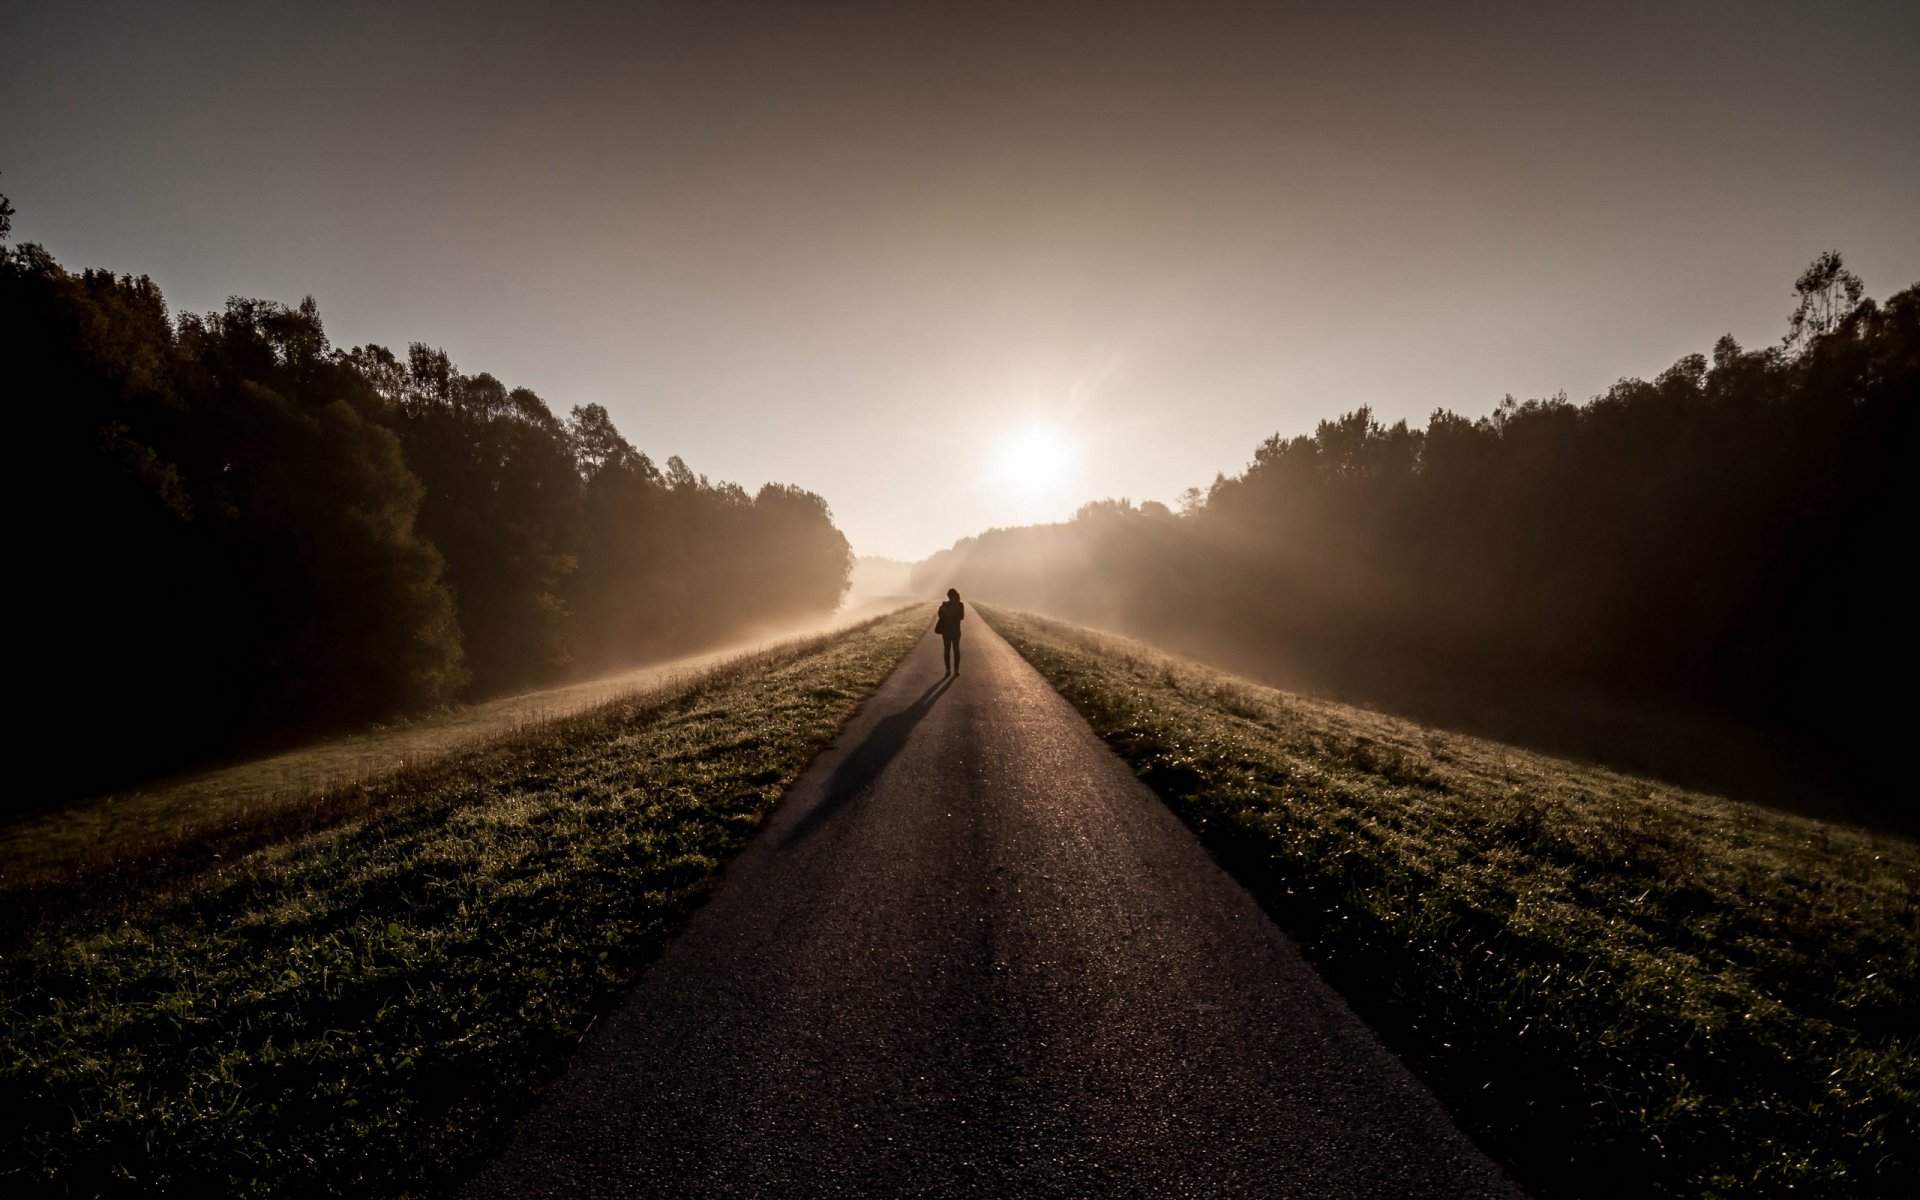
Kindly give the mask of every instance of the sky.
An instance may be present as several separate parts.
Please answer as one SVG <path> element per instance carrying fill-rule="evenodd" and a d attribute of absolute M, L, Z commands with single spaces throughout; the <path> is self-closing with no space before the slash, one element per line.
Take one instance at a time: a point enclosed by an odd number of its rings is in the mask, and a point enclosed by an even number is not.
<path fill-rule="evenodd" d="M 1727 332 L 1756 347 L 1783 333 L 1795 274 L 1831 247 L 1883 298 L 1920 278 L 1920 5 L 1900 3 L 1465 4 L 792 4 L 0 3 L 0 189 L 16 204 L 15 239 L 43 243 L 62 263 L 152 275 L 177 309 L 218 309 L 229 295 L 317 301 L 334 344 L 441 345 L 462 369 L 534 389 L 558 411 L 596 402 L 657 462 L 675 453 L 713 480 L 793 482 L 825 495 L 857 552 L 913 560 L 987 527 L 1059 519 L 1098 496 L 1163 501 L 1245 467 L 1257 444 L 1360 406 L 1419 425 L 1438 407 L 1477 417 L 1506 395 L 1591 397 L 1622 376 L 1650 376 Z"/>

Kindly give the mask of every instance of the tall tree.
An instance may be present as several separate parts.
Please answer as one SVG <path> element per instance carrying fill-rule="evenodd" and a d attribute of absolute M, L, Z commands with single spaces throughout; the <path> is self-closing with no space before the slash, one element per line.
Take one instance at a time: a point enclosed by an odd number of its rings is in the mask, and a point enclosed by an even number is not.
<path fill-rule="evenodd" d="M 1794 291 L 1800 300 L 1789 316 L 1789 327 L 1782 343 L 1790 348 L 1803 349 L 1815 339 L 1830 332 L 1847 313 L 1860 303 L 1864 293 L 1864 282 L 1845 268 L 1839 251 L 1825 251 L 1795 280 Z"/>

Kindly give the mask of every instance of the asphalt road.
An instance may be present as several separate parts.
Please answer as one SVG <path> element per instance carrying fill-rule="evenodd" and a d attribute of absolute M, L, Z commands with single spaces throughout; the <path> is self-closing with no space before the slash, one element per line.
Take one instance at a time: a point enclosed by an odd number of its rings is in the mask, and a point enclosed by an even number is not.
<path fill-rule="evenodd" d="M 1010 646 L 970 615 L 961 676 L 943 680 L 938 638 L 923 639 L 728 870 L 714 897 L 585 1044 L 573 1066 L 467 1189 L 468 1197 L 629 1196 L 1459 1197 L 1519 1194 L 1304 960 L 1293 943 Z"/>

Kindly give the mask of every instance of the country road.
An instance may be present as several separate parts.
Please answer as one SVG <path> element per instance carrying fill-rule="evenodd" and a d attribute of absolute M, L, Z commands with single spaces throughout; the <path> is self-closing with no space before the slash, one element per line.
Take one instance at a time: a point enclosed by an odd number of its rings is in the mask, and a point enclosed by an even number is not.
<path fill-rule="evenodd" d="M 963 675 L 943 680 L 938 639 L 926 637 L 794 788 L 684 932 L 589 1037 L 571 1068 L 521 1122 L 512 1144 L 467 1185 L 467 1197 L 631 1196 L 1458 1197 L 1520 1194 L 1302 958 L 1297 948 L 1049 686 L 975 615 L 968 618 Z"/>

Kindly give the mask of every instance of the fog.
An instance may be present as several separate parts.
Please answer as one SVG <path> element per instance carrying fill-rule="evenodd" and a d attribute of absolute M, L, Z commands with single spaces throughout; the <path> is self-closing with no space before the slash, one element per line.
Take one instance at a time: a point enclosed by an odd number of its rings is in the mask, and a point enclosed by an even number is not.
<path fill-rule="evenodd" d="M 1365 408 L 1320 423 L 1314 434 L 1262 441 L 1245 471 L 1188 493 L 1182 508 L 1112 499 L 1085 505 L 1071 521 L 985 531 L 917 565 L 912 586 L 925 596 L 954 585 L 964 596 L 1124 632 L 1284 686 L 1386 706 L 1416 717 L 1773 802 L 1827 804 L 1893 824 L 1914 823 L 1887 759 L 1866 749 L 1903 736 L 1899 709 L 1866 701 L 1916 665 L 1916 634 L 1902 600 L 1905 563 L 1893 552 L 1911 515 L 1903 490 L 1920 382 L 1920 286 L 1874 302 L 1837 256 L 1823 255 L 1798 278 L 1783 342 L 1748 351 L 1728 336 L 1647 381 L 1627 378 L 1585 405 L 1558 398 L 1504 403 L 1488 414 L 1435 413 L 1423 427 L 1384 422 Z"/>
<path fill-rule="evenodd" d="M 1751 346 L 1773 337 L 1792 272 L 1835 245 L 1883 295 L 1920 274 L 1918 7 L 1907 3 L 1611 5 L 831 3 L 160 5 L 108 2 L 15 6 L 0 48 L 0 183 L 20 208 L 20 233 L 70 265 L 149 273 L 189 312 L 220 308 L 229 295 L 318 301 L 337 345 L 426 343 L 566 408 L 598 403 L 636 446 L 751 487 L 775 479 L 825 496 L 855 552 L 913 560 L 982 528 L 1064 519 L 1093 496 L 1162 500 L 1245 466 L 1251 446 L 1359 406 L 1420 425 L 1435 406 L 1479 415 L 1506 394 L 1587 398 L 1730 332 Z M 1045 424 L 1075 448 L 1073 468 L 1006 477 L 1022 428 Z"/>
<path fill-rule="evenodd" d="M 174 312 L 151 279 L 67 270 L 40 247 L 8 248 L 0 225 L 0 368 L 9 395 L 44 398 L 28 416 L 41 477 L 45 537 L 28 622 L 60 654 L 40 657 L 22 674 L 47 737 L 109 692 L 124 728 L 60 779 L 65 794 L 88 792 L 199 762 L 280 748 L 300 740 L 821 625 L 842 605 L 853 555 L 822 496 L 778 481 L 747 488 L 701 475 L 676 456 L 660 465 L 625 438 L 602 406 L 576 405 L 562 417 L 539 396 L 415 341 L 402 356 L 380 345 L 333 346 L 319 307 L 235 297 L 215 313 Z M 59 796 L 28 792 L 13 803 L 40 804 Z"/>
<path fill-rule="evenodd" d="M 735 641 L 771 624 L 823 620 L 851 592 L 864 603 L 897 593 L 901 563 L 990 528 L 1062 527 L 980 540 L 955 580 L 907 580 L 921 598 L 955 583 L 1185 644 L 1287 660 L 1286 670 L 1525 679 L 1700 706 L 1841 745 L 1844 725 L 1820 700 L 1848 663 L 1880 657 L 1880 562 L 1860 539 L 1889 533 L 1873 447 L 1884 405 L 1820 374 L 1806 337 L 1780 342 L 1796 270 L 1832 247 L 1883 298 L 1920 276 L 1918 8 L 1910 4 L 1609 6 L 692 4 L 152 5 L 112 1 L 23 8 L 0 43 L 0 183 L 19 210 L 8 256 L 9 394 L 58 398 L 31 413 L 61 522 L 35 602 L 44 635 L 76 648 L 48 708 L 88 702 L 76 679 L 109 679 L 130 713 L 127 758 L 206 753 L 525 690 Z M 1860 347 L 1904 346 L 1893 300 L 1853 331 Z M 1132 508 L 1067 522 L 1097 497 L 1130 497 Z M 1571 399 L 1501 416 L 1502 395 Z M 1644 375 L 1655 401 L 1613 384 Z"/>

